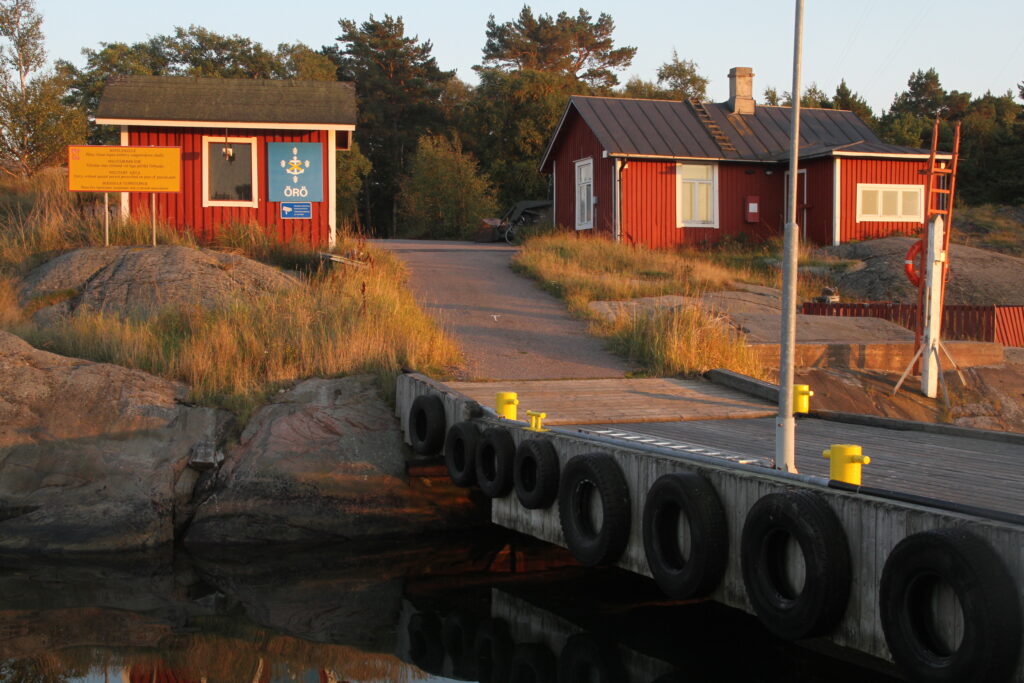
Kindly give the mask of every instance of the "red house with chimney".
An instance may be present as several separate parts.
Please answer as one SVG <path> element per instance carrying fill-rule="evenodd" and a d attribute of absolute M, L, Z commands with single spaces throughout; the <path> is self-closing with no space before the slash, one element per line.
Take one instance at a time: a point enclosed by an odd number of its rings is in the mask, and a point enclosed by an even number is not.
<path fill-rule="evenodd" d="M 221 226 L 233 223 L 257 223 L 281 241 L 300 240 L 315 245 L 333 245 L 336 238 L 336 151 L 349 150 L 356 119 L 356 101 L 353 84 L 335 82 L 146 76 L 113 77 L 105 88 L 96 113 L 96 123 L 120 126 L 120 145 L 180 147 L 182 159 L 182 192 L 156 195 L 156 218 L 175 227 L 192 231 L 200 240 L 213 240 Z M 124 216 L 149 217 L 151 196 L 140 193 L 121 193 L 121 211 Z"/>
<path fill-rule="evenodd" d="M 758 105 L 753 101 L 753 69 L 739 66 L 730 70 L 730 99 L 725 103 L 572 96 L 541 160 L 540 171 L 552 175 L 555 225 L 579 232 L 604 235 L 616 240 L 658 248 L 719 242 L 723 237 L 762 239 L 783 233 L 789 178 L 788 167 L 792 108 Z M 879 238 L 896 233 L 917 234 L 923 222 L 928 151 L 885 144 L 851 111 L 801 108 L 797 221 L 804 239 L 820 245 L 836 245 L 846 241 Z"/>

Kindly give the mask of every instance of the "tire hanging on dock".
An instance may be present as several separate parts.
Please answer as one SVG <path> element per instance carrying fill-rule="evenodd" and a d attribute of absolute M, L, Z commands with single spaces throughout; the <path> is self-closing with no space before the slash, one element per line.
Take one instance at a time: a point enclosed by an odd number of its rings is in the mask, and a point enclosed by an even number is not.
<path fill-rule="evenodd" d="M 541 643 L 518 644 L 514 649 L 511 661 L 509 683 L 518 683 L 552 681 L 556 681 L 557 662 L 554 655 L 547 646 Z"/>
<path fill-rule="evenodd" d="M 562 472 L 558 497 L 561 528 L 567 545 L 573 556 L 584 566 L 594 566 L 611 563 L 618 559 L 628 543 L 631 517 L 629 492 L 623 475 L 614 458 L 606 453 L 592 453 L 572 457 Z M 599 503 L 600 523 L 593 521 L 591 513 L 595 503 Z"/>
<path fill-rule="evenodd" d="M 847 539 L 841 523 L 824 498 L 812 491 L 798 489 L 765 495 L 753 505 L 746 518 L 741 539 L 741 568 L 747 595 L 759 619 L 773 634 L 786 639 L 794 640 L 825 634 L 832 630 L 843 616 L 848 601 L 851 582 L 851 562 Z M 797 588 L 787 575 L 787 552 L 795 541 L 803 555 L 804 578 L 802 587 Z"/>
<path fill-rule="evenodd" d="M 513 472 L 514 487 L 518 500 L 525 509 L 547 509 L 557 500 L 559 487 L 559 461 L 552 442 L 548 439 L 528 439 L 519 445 L 514 459 Z"/>
<path fill-rule="evenodd" d="M 448 431 L 444 446 L 444 458 L 451 479 L 454 484 L 461 487 L 468 487 L 476 484 L 475 459 L 475 453 L 480 441 L 480 431 L 477 425 L 470 421 L 455 423 Z"/>
<path fill-rule="evenodd" d="M 508 679 L 509 671 L 514 645 L 507 623 L 500 619 L 485 619 L 479 626 L 475 641 L 476 670 L 480 683 L 502 683 Z"/>
<path fill-rule="evenodd" d="M 435 614 L 419 612 L 411 616 L 408 622 L 407 631 L 409 639 L 409 653 L 411 662 L 427 673 L 439 674 L 443 664 L 445 653 L 441 636 L 441 622 Z"/>
<path fill-rule="evenodd" d="M 441 638 L 444 648 L 452 663 L 453 674 L 460 678 L 471 681 L 477 677 L 477 660 L 475 648 L 478 620 L 469 613 L 458 611 L 446 616 L 442 622 Z"/>
<path fill-rule="evenodd" d="M 899 542 L 886 559 L 881 578 L 879 596 L 880 617 L 887 644 L 897 665 L 909 679 L 930 683 L 1002 683 L 1013 678 L 1020 652 L 1022 623 L 1019 589 L 999 556 L 987 542 L 963 529 L 940 529 L 911 535 Z M 963 619 L 962 635 L 958 645 L 951 643 L 934 623 L 933 606 L 938 591 L 944 588 L 955 594 Z"/>
<path fill-rule="evenodd" d="M 558 683 L 616 683 L 629 680 L 616 649 L 612 644 L 604 642 L 587 633 L 577 633 L 567 640 L 558 660 Z"/>
<path fill-rule="evenodd" d="M 409 412 L 408 429 L 408 434 L 412 449 L 419 455 L 434 455 L 439 452 L 444 442 L 446 427 L 446 420 L 444 406 L 440 398 L 434 395 L 422 395 L 414 399 Z"/>
<path fill-rule="evenodd" d="M 491 427 L 484 431 L 478 443 L 474 457 L 475 461 L 474 465 L 477 483 L 482 491 L 490 498 L 503 498 L 511 492 L 513 485 L 513 475 L 512 471 L 515 454 L 515 445 L 509 430 L 498 427 Z"/>
<path fill-rule="evenodd" d="M 706 596 L 716 588 L 724 576 L 728 557 L 728 536 L 725 512 L 717 493 L 705 477 L 696 472 L 678 472 L 661 476 L 649 490 L 645 501 L 643 519 L 643 540 L 648 566 L 660 588 L 669 596 L 676 599 L 687 599 Z M 685 525 L 689 541 L 689 552 L 685 553 L 680 546 L 680 530 Z"/>

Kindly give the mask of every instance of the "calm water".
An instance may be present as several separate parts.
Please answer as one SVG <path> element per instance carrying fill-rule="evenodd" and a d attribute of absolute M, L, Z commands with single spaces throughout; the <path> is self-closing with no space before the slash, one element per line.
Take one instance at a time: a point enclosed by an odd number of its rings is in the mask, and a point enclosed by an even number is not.
<path fill-rule="evenodd" d="M 316 551 L 261 550 L 253 553 L 195 557 L 180 551 L 160 557 L 106 559 L 103 563 L 48 564 L 0 557 L 0 682 L 232 682 L 508 681 L 514 665 L 518 682 L 556 680 L 556 667 L 575 663 L 576 680 L 633 683 L 672 683 L 679 681 L 890 681 L 883 674 L 775 640 L 747 615 L 708 603 L 685 605 L 665 601 L 651 582 L 616 571 L 583 571 L 572 567 L 562 553 L 528 540 L 503 536 L 496 530 L 488 539 L 443 538 L 350 544 Z"/>

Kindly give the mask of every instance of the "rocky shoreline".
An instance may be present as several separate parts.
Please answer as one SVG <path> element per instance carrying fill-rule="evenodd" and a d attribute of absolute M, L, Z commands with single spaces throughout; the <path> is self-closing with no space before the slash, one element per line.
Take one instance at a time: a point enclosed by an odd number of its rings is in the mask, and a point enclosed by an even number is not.
<path fill-rule="evenodd" d="M 234 417 L 224 411 L 186 404 L 186 386 L 125 367 L 65 357 L 39 350 L 11 334 L 0 332 L 0 376 L 5 380 L 0 396 L 0 552 L 49 555 L 86 554 L 148 550 L 180 541 L 190 546 L 239 546 L 275 543 L 308 544 L 446 530 L 485 522 L 485 509 L 443 478 L 409 477 L 405 464 L 412 455 L 402 441 L 400 425 L 368 376 L 307 380 L 281 393 L 254 415 L 236 442 L 229 438 Z"/>

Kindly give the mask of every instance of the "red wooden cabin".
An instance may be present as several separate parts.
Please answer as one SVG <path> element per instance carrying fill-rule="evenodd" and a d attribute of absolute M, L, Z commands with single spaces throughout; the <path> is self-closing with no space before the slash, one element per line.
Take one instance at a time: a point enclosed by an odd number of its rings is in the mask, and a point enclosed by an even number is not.
<path fill-rule="evenodd" d="M 202 240 L 212 240 L 220 226 L 232 223 L 258 223 L 281 241 L 300 239 L 315 245 L 333 244 L 336 238 L 336 151 L 349 149 L 356 118 L 356 101 L 352 83 L 272 80 L 142 76 L 127 76 L 110 79 L 97 108 L 96 123 L 120 126 L 122 146 L 178 146 L 182 152 L 182 192 L 157 195 L 156 217 L 171 225 L 192 231 Z M 313 168 L 303 180 L 306 193 L 292 198 L 308 205 L 296 208 L 270 186 L 271 168 L 278 168 L 278 158 L 267 158 L 291 149 L 301 150 L 298 174 Z M 121 215 L 150 216 L 150 196 L 142 193 L 121 193 Z"/>
<path fill-rule="evenodd" d="M 787 198 L 791 108 L 754 104 L 752 69 L 740 67 L 730 70 L 730 100 L 724 104 L 597 97 L 572 97 L 545 151 L 539 170 L 553 175 L 555 224 L 571 230 L 600 233 L 618 240 L 659 248 L 683 244 L 715 243 L 725 237 L 762 239 L 782 233 Z M 798 222 L 803 238 L 820 245 L 883 237 L 895 233 L 917 234 L 924 220 L 924 192 L 929 151 L 883 144 L 867 125 L 849 110 L 801 109 Z"/>

